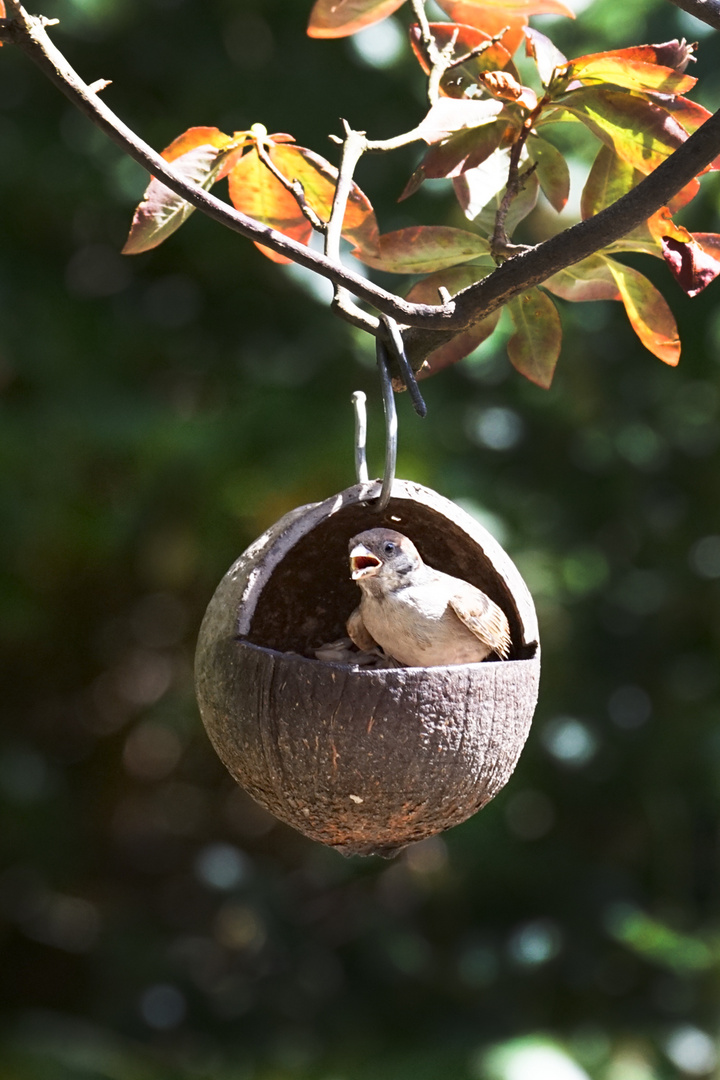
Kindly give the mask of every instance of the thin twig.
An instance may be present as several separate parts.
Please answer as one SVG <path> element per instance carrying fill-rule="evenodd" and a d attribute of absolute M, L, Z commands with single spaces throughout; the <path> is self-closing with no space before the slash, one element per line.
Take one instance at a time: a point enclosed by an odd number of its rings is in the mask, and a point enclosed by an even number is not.
<path fill-rule="evenodd" d="M 166 186 L 211 218 L 243 236 L 266 246 L 339 285 L 344 286 L 356 296 L 405 323 L 440 328 L 452 321 L 454 303 L 438 306 L 409 303 L 298 242 L 252 219 L 185 178 L 117 117 L 99 97 L 91 91 L 46 34 L 42 19 L 30 16 L 17 0 L 6 0 L 6 6 L 13 18 L 0 20 L 0 41 L 18 46 L 71 102 L 126 153 Z"/>
<path fill-rule="evenodd" d="M 288 180 L 272 161 L 266 147 L 261 139 L 256 139 L 255 148 L 258 155 L 263 164 L 282 185 L 295 199 L 301 212 L 316 231 L 324 235 L 327 229 L 327 225 L 307 202 L 303 185 L 298 179 Z"/>

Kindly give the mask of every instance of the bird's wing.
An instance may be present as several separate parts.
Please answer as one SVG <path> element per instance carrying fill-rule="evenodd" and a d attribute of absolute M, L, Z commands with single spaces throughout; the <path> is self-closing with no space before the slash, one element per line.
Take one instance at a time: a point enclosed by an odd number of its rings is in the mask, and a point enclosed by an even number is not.
<path fill-rule="evenodd" d="M 506 659 L 510 651 L 511 641 L 508 621 L 503 610 L 480 590 L 465 582 L 462 587 L 455 590 L 450 598 L 450 606 L 457 616 L 472 633 L 502 659 Z"/>
<path fill-rule="evenodd" d="M 348 618 L 346 625 L 347 632 L 352 641 L 361 651 L 366 652 L 376 648 L 377 643 L 366 629 L 359 607 L 357 607 Z"/>

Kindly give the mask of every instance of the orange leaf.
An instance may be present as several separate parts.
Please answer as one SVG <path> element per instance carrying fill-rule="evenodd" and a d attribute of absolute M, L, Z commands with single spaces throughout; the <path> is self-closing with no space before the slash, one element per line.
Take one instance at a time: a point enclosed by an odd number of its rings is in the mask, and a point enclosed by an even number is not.
<path fill-rule="evenodd" d="M 304 216 L 294 196 L 267 168 L 253 148 L 240 159 L 229 174 L 229 190 L 232 203 L 240 211 L 298 241 L 307 244 L 312 233 L 312 226 Z M 270 160 L 289 182 L 300 181 L 307 203 L 324 222 L 329 218 L 334 194 L 337 171 L 324 159 L 303 147 L 269 142 L 266 147 Z M 354 185 L 349 198 L 343 226 L 343 235 L 354 243 L 359 250 L 373 252 L 377 249 L 378 228 L 374 213 L 367 197 Z M 287 262 L 286 257 L 270 253 L 261 245 L 261 250 L 276 262 Z"/>
<path fill-rule="evenodd" d="M 523 32 L 528 20 L 526 14 L 511 14 L 508 9 L 498 7 L 490 3 L 484 3 L 479 0 L 437 0 L 439 6 L 451 19 L 454 23 L 472 26 L 481 30 L 489 36 L 494 37 L 504 30 L 501 42 L 504 48 L 512 55 L 523 41 Z"/>
<path fill-rule="evenodd" d="M 316 0 L 311 12 L 307 32 L 309 37 L 326 39 L 348 36 L 386 18 L 397 10 L 406 0 Z"/>
<path fill-rule="evenodd" d="M 665 299 L 650 281 L 636 270 L 608 258 L 607 262 L 616 282 L 631 325 L 644 346 L 652 353 L 668 365 L 676 366 L 680 357 L 680 343 L 675 320 Z"/>

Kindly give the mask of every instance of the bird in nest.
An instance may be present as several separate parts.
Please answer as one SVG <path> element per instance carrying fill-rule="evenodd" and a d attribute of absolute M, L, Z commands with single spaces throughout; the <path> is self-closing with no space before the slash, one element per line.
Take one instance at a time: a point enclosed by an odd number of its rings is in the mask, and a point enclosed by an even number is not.
<path fill-rule="evenodd" d="M 404 666 L 455 665 L 483 661 L 489 657 L 508 658 L 511 646 L 508 620 L 501 608 L 482 591 L 466 581 L 432 568 L 424 563 L 413 542 L 406 536 L 392 529 L 374 528 L 356 535 L 349 543 L 351 578 L 359 585 L 362 595 L 360 603 L 347 620 L 346 630 L 353 643 L 365 653 L 379 647 Z"/>

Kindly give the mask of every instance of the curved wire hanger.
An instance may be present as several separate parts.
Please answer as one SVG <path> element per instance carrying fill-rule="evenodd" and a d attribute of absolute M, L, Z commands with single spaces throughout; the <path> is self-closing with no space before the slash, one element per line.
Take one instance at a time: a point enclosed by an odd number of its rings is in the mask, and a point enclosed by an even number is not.
<path fill-rule="evenodd" d="M 380 379 L 386 430 L 385 449 L 385 462 L 380 496 L 370 504 L 376 512 L 383 512 L 389 503 L 396 470 L 398 421 L 390 368 L 390 359 L 386 343 L 381 336 L 376 336 L 377 363 Z M 422 417 L 426 416 L 427 408 L 418 388 L 413 371 L 405 353 L 401 332 L 396 322 L 388 316 L 381 316 L 388 331 L 389 341 L 404 383 L 410 394 L 416 412 Z M 357 482 L 362 483 L 369 481 L 366 452 L 367 428 L 366 396 L 363 391 L 355 391 L 352 398 L 355 414 L 355 463 Z"/>

